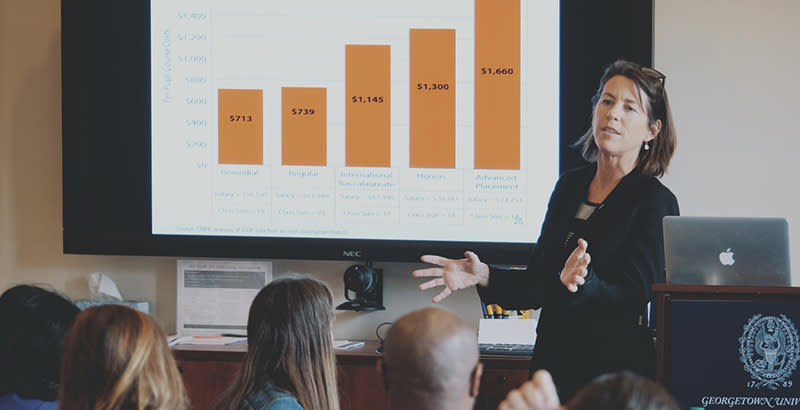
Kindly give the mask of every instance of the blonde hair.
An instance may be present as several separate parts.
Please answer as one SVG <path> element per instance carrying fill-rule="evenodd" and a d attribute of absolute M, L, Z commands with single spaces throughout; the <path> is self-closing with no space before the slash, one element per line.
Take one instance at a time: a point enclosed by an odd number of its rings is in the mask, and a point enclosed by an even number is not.
<path fill-rule="evenodd" d="M 59 397 L 59 410 L 184 410 L 188 408 L 188 401 L 181 378 L 171 352 L 167 345 L 165 335 L 152 317 L 128 307 L 119 305 L 105 305 L 89 308 L 79 314 L 68 336 L 63 354 L 62 375 L 62 386 Z"/>
<path fill-rule="evenodd" d="M 309 277 L 297 276 L 275 280 L 261 290 L 251 304 L 248 321 L 248 350 L 237 378 L 215 407 L 221 410 L 234 410 L 239 408 L 248 395 L 263 388 L 266 383 L 270 383 L 280 390 L 293 395 L 305 410 L 339 410 L 339 404 L 336 377 L 336 360 L 332 341 L 333 300 L 331 292 L 323 282 Z"/>

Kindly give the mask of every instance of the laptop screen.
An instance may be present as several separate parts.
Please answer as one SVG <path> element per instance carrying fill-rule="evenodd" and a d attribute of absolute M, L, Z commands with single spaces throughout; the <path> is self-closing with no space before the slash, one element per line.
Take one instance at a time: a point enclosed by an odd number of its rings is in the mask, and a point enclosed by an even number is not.
<path fill-rule="evenodd" d="M 709 285 L 760 286 L 791 286 L 788 234 L 788 224 L 784 218 L 693 217 L 677 216 L 668 216 L 663 219 L 666 275 L 667 283 Z"/>

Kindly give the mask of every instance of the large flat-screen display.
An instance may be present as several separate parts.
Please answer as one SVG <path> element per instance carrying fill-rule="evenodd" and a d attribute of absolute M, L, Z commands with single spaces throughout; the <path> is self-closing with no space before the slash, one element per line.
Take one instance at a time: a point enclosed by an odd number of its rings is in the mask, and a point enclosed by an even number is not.
<path fill-rule="evenodd" d="M 601 6 L 554 0 L 410 0 L 394 2 L 352 0 L 284 2 L 241 0 L 156 0 L 146 3 L 109 5 L 99 1 L 63 2 L 64 220 L 65 252 L 307 259 L 414 260 L 426 252 L 457 256 L 469 248 L 491 262 L 523 263 L 539 232 L 549 196 L 560 170 L 577 161 L 561 148 L 588 126 L 588 99 L 603 67 L 617 57 L 642 58 L 646 40 L 617 38 L 601 59 L 590 46 L 593 25 L 618 25 L 602 17 L 623 9 L 631 15 L 652 9 L 620 1 Z M 585 98 L 570 115 L 571 90 L 564 78 L 588 77 L 579 91 Z M 580 125 L 565 136 L 565 116 Z M 564 67 L 568 57 L 576 64 L 595 58 L 593 65 Z M 615 26 L 604 31 L 611 38 L 621 29 Z"/>

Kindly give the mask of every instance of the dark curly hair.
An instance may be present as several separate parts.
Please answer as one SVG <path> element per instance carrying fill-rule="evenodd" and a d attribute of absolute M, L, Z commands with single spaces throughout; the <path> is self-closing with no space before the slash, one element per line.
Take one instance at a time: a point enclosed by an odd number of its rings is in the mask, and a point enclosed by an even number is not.
<path fill-rule="evenodd" d="M 59 378 L 64 338 L 79 310 L 71 301 L 53 292 L 35 286 L 19 285 L 6 290 L 0 297 L 0 337 L 0 395 L 15 393 L 24 398 L 46 401 L 56 401 L 59 389 Z"/>
<path fill-rule="evenodd" d="M 604 409 L 627 410 L 678 410 L 678 407 L 671 395 L 661 386 L 649 379 L 627 371 L 602 375 L 596 378 L 589 384 L 580 390 L 564 407 L 568 410 L 583 410 Z"/>

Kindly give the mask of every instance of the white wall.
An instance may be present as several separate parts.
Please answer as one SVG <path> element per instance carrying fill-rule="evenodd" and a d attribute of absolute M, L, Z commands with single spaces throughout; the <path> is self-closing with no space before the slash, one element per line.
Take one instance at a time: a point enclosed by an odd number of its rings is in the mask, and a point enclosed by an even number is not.
<path fill-rule="evenodd" d="M 666 84 L 678 132 L 678 149 L 664 182 L 677 195 L 683 215 L 751 216 L 783 216 L 789 220 L 794 285 L 800 283 L 800 199 L 798 192 L 800 172 L 800 128 L 798 122 L 800 105 L 800 0 L 656 0 L 654 14 L 654 66 L 667 75 Z"/>

